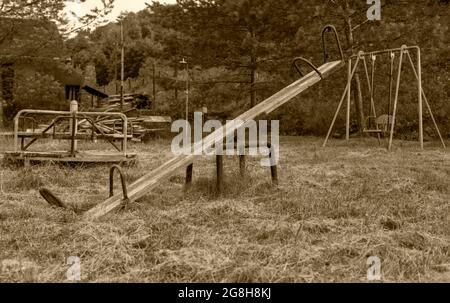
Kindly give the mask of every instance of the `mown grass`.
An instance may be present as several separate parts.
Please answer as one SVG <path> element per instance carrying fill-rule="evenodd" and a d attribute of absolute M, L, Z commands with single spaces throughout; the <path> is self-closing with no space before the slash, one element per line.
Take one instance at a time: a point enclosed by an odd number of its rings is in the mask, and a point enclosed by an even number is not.
<path fill-rule="evenodd" d="M 73 212 L 52 208 L 39 196 L 38 189 L 43 186 L 49 188 L 77 211 L 81 211 L 103 201 L 108 196 L 108 166 L 69 167 L 48 165 L 19 168 L 2 164 L 0 175 L 0 260 L 25 260 L 36 265 L 35 276 L 0 269 L 0 281 L 66 281 L 67 257 L 80 256 L 83 281 L 129 282 L 310 282 L 366 281 L 367 257 L 377 256 L 381 259 L 383 281 L 450 281 L 450 155 L 431 143 L 422 152 L 414 142 L 396 142 L 395 151 L 387 152 L 371 139 L 355 140 L 348 146 L 342 141 L 333 141 L 328 148 L 320 148 L 321 139 L 286 137 L 281 140 L 279 172 L 280 186 L 271 185 L 269 168 L 260 167 L 258 158 L 247 159 L 248 177 L 244 180 L 239 177 L 238 159 L 230 157 L 225 159 L 226 182 L 224 192 L 218 196 L 215 187 L 215 158 L 200 157 L 194 166 L 194 183 L 188 191 L 183 191 L 184 171 L 169 179 L 143 198 L 124 209 L 95 222 L 84 222 Z M 139 154 L 139 164 L 124 169 L 129 183 L 171 158 L 170 141 L 158 140 L 146 145 L 137 144 L 130 147 Z M 42 144 L 40 148 L 57 148 L 51 144 Z M 1 149 L 6 151 L 10 142 L 3 142 Z"/>

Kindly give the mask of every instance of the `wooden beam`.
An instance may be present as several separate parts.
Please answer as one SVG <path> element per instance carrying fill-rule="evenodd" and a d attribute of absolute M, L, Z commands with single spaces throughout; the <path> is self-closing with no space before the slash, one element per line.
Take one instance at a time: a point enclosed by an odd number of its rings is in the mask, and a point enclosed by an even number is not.
<path fill-rule="evenodd" d="M 128 187 L 128 195 L 129 201 L 134 201 L 144 196 L 162 181 L 174 175 L 178 169 L 192 164 L 195 158 L 194 154 L 197 154 L 205 148 L 210 148 L 217 142 L 221 142 L 226 136 L 231 134 L 241 127 L 248 121 L 255 118 L 262 113 L 269 113 L 276 109 L 313 85 L 323 80 L 314 70 L 308 74 L 257 105 L 241 115 L 234 120 L 230 121 L 224 126 L 210 134 L 201 141 L 194 144 L 194 152 L 190 155 L 180 155 L 175 157 L 162 165 L 158 168 L 142 177 Z M 123 200 L 122 194 L 117 194 L 91 209 L 84 214 L 84 219 L 93 220 L 103 216 L 112 211 L 116 210 L 122 206 Z M 345 64 L 341 61 L 334 61 L 325 64 L 318 68 L 324 77 L 330 75 Z"/>

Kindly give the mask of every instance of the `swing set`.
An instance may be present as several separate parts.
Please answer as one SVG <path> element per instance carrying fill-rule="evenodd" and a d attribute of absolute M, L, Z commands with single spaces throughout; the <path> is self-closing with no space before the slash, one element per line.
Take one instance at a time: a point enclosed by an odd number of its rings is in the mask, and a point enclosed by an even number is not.
<path fill-rule="evenodd" d="M 365 52 L 361 51 L 356 55 L 351 56 L 348 61 L 348 78 L 346 87 L 339 103 L 323 145 L 325 147 L 329 139 L 345 99 L 347 100 L 346 113 L 346 141 L 349 142 L 350 132 L 350 123 L 351 83 L 359 65 L 363 65 L 366 80 L 370 98 L 370 112 L 365 121 L 365 125 L 363 129 L 364 133 L 377 135 L 379 143 L 381 145 L 381 134 L 389 138 L 387 148 L 390 151 L 392 147 L 399 97 L 399 91 L 404 58 L 407 57 L 417 81 L 418 91 L 419 142 L 423 150 L 423 101 L 428 110 L 436 131 L 444 148 L 445 144 L 431 109 L 430 105 L 422 87 L 421 62 L 421 52 L 419 46 L 408 46 L 404 45 L 400 48 L 390 49 L 371 52 Z M 389 98 L 385 114 L 377 116 L 374 97 L 375 87 L 374 83 L 375 75 L 375 65 L 377 56 L 388 54 L 390 60 L 389 83 Z M 394 74 L 395 68 L 395 60 L 397 56 L 399 57 L 397 75 Z M 415 51 L 416 55 L 416 65 L 410 53 Z M 368 65 L 366 57 L 370 62 L 371 68 L 369 73 Z"/>

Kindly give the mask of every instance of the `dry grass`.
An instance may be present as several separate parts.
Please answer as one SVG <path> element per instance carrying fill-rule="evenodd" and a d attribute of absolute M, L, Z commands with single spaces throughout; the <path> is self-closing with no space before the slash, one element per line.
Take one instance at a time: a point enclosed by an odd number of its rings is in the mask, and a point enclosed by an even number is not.
<path fill-rule="evenodd" d="M 273 282 L 366 281 L 367 261 L 368 256 L 378 256 L 382 261 L 383 281 L 450 281 L 450 155 L 431 143 L 424 152 L 419 150 L 416 143 L 396 142 L 396 149 L 389 153 L 377 146 L 376 140 L 353 140 L 350 146 L 336 140 L 327 148 L 319 148 L 321 140 L 316 138 L 290 138 L 282 138 L 279 170 L 280 186 L 271 186 L 269 169 L 261 167 L 257 158 L 246 161 L 250 177 L 244 181 L 239 178 L 237 158 L 229 158 L 225 160 L 227 179 L 224 195 L 217 196 L 214 186 L 214 158 L 203 157 L 194 165 L 194 184 L 188 192 L 183 191 L 184 171 L 162 184 L 149 195 L 125 209 L 93 223 L 82 222 L 78 216 L 68 211 L 50 208 L 37 193 L 39 187 L 46 186 L 79 211 L 105 200 L 108 194 L 108 167 L 94 166 L 71 168 L 46 165 L 27 168 L 16 168 L 3 165 L 0 172 L 0 260 L 25 260 L 38 266 L 35 276 L 0 269 L 0 281 L 65 281 L 67 268 L 66 259 L 70 256 L 81 257 L 83 281 L 127 282 L 132 281 L 155 282 Z M 135 180 L 171 157 L 168 141 L 159 140 L 147 145 L 132 145 L 141 157 L 137 166 L 125 169 L 128 180 Z M 3 142 L 1 149 L 8 149 L 9 142 Z"/>

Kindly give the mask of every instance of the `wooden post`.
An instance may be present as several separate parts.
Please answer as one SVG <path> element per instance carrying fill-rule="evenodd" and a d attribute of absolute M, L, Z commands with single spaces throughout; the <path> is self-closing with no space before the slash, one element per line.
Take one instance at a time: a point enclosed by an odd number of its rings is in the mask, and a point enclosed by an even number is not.
<path fill-rule="evenodd" d="M 70 154 L 73 158 L 74 157 L 77 150 L 77 142 L 76 138 L 78 125 L 76 117 L 76 115 L 78 111 L 78 102 L 74 100 L 70 102 L 70 112 L 72 116 L 71 121 L 70 127 L 71 139 L 71 143 Z"/>
<path fill-rule="evenodd" d="M 246 173 L 246 156 L 244 155 L 239 155 L 239 163 L 240 175 L 243 179 L 245 177 Z"/>
<path fill-rule="evenodd" d="M 186 190 L 191 186 L 193 177 L 193 164 L 189 164 L 186 169 L 186 173 L 185 188 Z"/>
<path fill-rule="evenodd" d="M 278 181 L 277 164 L 273 159 L 276 159 L 275 150 L 271 143 L 269 143 L 268 146 L 270 151 L 269 158 L 270 158 L 271 170 L 272 183 L 276 185 L 278 185 Z"/>
<path fill-rule="evenodd" d="M 217 180 L 216 186 L 218 194 L 221 194 L 223 189 L 223 156 L 221 155 L 217 155 L 216 158 L 216 164 Z"/>

